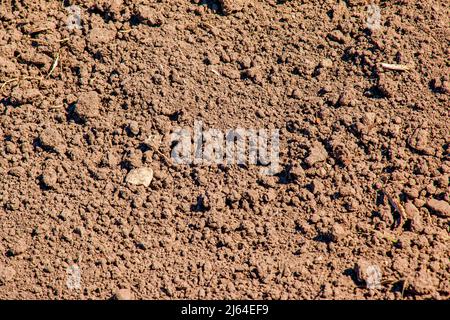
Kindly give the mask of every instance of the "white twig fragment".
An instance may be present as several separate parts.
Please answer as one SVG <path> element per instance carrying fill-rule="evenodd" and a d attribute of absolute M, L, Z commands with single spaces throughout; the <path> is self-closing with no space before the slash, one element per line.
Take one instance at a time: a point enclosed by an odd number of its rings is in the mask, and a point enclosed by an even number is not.
<path fill-rule="evenodd" d="M 57 66 L 59 61 L 60 55 L 59 51 L 56 55 L 56 56 L 48 74 L 47 73 L 47 78 L 49 78 Z"/>
<path fill-rule="evenodd" d="M 396 71 L 406 71 L 410 70 L 410 67 L 406 65 L 398 64 L 381 63 L 381 66 L 385 69 Z"/>

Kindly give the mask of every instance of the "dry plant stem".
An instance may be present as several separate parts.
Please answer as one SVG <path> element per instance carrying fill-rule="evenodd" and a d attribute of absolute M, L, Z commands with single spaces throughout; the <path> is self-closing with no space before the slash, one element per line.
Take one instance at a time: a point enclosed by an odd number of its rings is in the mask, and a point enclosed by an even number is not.
<path fill-rule="evenodd" d="M 10 79 L 4 82 L 0 88 L 0 90 L 3 90 L 5 86 L 9 83 L 17 81 L 26 80 L 42 80 L 41 78 L 33 77 L 20 77 L 16 78 Z"/>
<path fill-rule="evenodd" d="M 60 57 L 60 52 L 58 51 L 53 62 L 51 67 L 46 77 L 47 78 L 49 78 L 53 72 L 56 68 L 58 64 Z"/>
<path fill-rule="evenodd" d="M 406 220 L 407 218 L 406 212 L 404 208 L 401 204 L 398 199 L 393 198 L 385 189 L 382 189 L 382 191 L 386 196 L 387 197 L 389 202 L 395 210 L 396 211 L 400 214 L 401 220 Z M 401 224 L 401 221 L 400 222 Z"/>
<path fill-rule="evenodd" d="M 396 71 L 409 71 L 410 69 L 410 67 L 406 65 L 397 64 L 381 63 L 381 65 L 384 69 Z"/>

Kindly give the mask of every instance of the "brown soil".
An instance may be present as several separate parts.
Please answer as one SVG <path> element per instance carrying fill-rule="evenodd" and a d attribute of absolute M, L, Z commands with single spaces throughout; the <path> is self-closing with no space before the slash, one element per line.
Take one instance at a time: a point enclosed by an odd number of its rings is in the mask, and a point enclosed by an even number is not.
<path fill-rule="evenodd" d="M 449 191 L 450 157 L 449 7 L 447 0 L 381 1 L 381 29 L 371 31 L 366 27 L 368 0 L 291 1 L 190 1 L 182 0 L 148 1 L 18 1 L 4 0 L 0 12 L 0 297 L 19 299 L 106 299 L 114 296 L 123 299 L 227 298 L 258 299 L 450 299 Z M 144 143 L 150 135 L 168 136 L 174 127 L 192 127 L 195 120 L 202 120 L 205 128 L 280 128 L 282 172 L 274 176 L 260 176 L 259 166 L 175 165 L 168 160 L 172 146 L 164 142 L 155 147 Z M 154 169 L 150 186 L 132 184 L 126 174 L 143 166 Z M 80 5 L 82 29 L 67 29 L 67 5 Z M 67 287 L 67 269 L 75 264 L 81 269 L 81 289 Z M 374 264 L 383 274 L 378 288 L 367 289 L 367 269 Z M 388 70 L 381 63 L 406 65 L 408 71 Z"/>

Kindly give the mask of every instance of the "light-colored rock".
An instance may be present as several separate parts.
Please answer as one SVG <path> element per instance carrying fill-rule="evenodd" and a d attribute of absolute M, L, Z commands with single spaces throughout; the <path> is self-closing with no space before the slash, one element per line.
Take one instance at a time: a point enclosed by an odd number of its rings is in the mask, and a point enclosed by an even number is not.
<path fill-rule="evenodd" d="M 115 292 L 114 297 L 115 300 L 134 300 L 134 295 L 131 291 L 130 289 L 120 289 Z"/>
<path fill-rule="evenodd" d="M 150 184 L 153 178 L 153 171 L 151 168 L 145 167 L 141 167 L 143 168 L 139 168 L 131 170 L 126 177 L 125 181 L 130 184 L 137 185 L 142 185 L 146 187 L 148 187 Z"/>
<path fill-rule="evenodd" d="M 322 68 L 331 68 L 333 65 L 333 61 L 331 59 L 327 58 L 326 58 L 322 60 L 321 59 L 319 66 Z"/>

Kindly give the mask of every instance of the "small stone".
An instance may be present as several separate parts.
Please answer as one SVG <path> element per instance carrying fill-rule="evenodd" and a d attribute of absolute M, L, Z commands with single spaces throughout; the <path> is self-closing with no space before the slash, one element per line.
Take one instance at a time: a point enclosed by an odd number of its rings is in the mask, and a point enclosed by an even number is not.
<path fill-rule="evenodd" d="M 356 192 L 354 188 L 349 185 L 347 185 L 339 188 L 339 195 L 343 197 L 348 197 L 357 195 L 356 194 Z"/>
<path fill-rule="evenodd" d="M 138 9 L 137 14 L 138 18 L 142 21 L 147 23 L 148 25 L 153 26 L 158 26 L 162 24 L 163 23 L 161 15 L 156 12 L 154 8 L 148 7 L 150 6 L 140 5 Z"/>
<path fill-rule="evenodd" d="M 19 71 L 15 64 L 7 58 L 0 56 L 0 73 L 2 73 L 8 75 L 14 75 L 18 73 Z"/>
<path fill-rule="evenodd" d="M 414 199 L 414 205 L 418 208 L 420 208 L 424 206 L 426 202 L 425 201 L 425 200 L 417 198 L 418 199 Z"/>
<path fill-rule="evenodd" d="M 371 125 L 375 124 L 377 115 L 373 112 L 366 112 L 363 116 L 361 120 L 362 123 L 367 126 L 373 126 Z"/>
<path fill-rule="evenodd" d="M 26 174 L 26 172 L 24 168 L 22 167 L 16 167 L 12 168 L 7 172 L 11 175 L 20 178 L 25 176 Z"/>
<path fill-rule="evenodd" d="M 240 66 L 244 69 L 248 69 L 251 68 L 252 64 L 251 58 L 247 56 L 248 57 L 243 57 L 239 62 Z"/>
<path fill-rule="evenodd" d="M 71 209 L 70 211 L 68 208 L 65 208 L 58 214 L 58 218 L 62 220 L 63 221 L 68 221 L 72 215 Z"/>
<path fill-rule="evenodd" d="M 431 209 L 438 215 L 442 217 L 450 217 L 450 205 L 448 202 L 441 200 L 431 199 L 427 201 L 426 205 Z"/>
<path fill-rule="evenodd" d="M 206 58 L 205 61 L 207 64 L 212 65 L 216 65 L 220 63 L 220 58 L 217 54 L 213 53 L 209 52 L 211 53 L 208 53 Z"/>
<path fill-rule="evenodd" d="M 301 99 L 302 95 L 302 91 L 301 90 L 297 88 L 298 89 L 294 89 L 291 94 L 292 98 L 297 99 Z"/>
<path fill-rule="evenodd" d="M 140 130 L 139 128 L 139 124 L 135 121 L 131 121 L 128 126 L 128 128 L 131 134 L 136 135 L 138 135 Z"/>
<path fill-rule="evenodd" d="M 386 98 L 390 98 L 395 95 L 395 94 L 398 89 L 397 83 L 388 77 L 384 74 L 380 74 L 377 83 L 377 88 L 380 93 Z"/>
<path fill-rule="evenodd" d="M 134 300 L 134 295 L 130 289 L 118 289 L 114 294 L 114 299 L 117 300 Z"/>
<path fill-rule="evenodd" d="M 328 154 L 326 150 L 323 145 L 319 142 L 314 142 L 311 148 L 310 149 L 310 153 L 308 157 L 307 157 L 305 161 L 309 166 L 313 166 L 315 164 L 319 162 L 322 162 L 326 160 L 328 156 Z"/>
<path fill-rule="evenodd" d="M 325 188 L 322 182 L 318 179 L 314 179 L 311 185 L 313 193 L 316 194 L 323 193 L 323 192 Z"/>
<path fill-rule="evenodd" d="M 330 283 L 326 283 L 323 287 L 321 296 L 323 297 L 321 298 L 329 298 L 333 296 L 333 288 L 331 284 Z"/>
<path fill-rule="evenodd" d="M 142 185 L 146 187 L 148 187 L 150 184 L 153 178 L 153 171 L 151 168 L 143 167 L 131 170 L 126 177 L 125 181 L 130 184 L 137 185 Z"/>
<path fill-rule="evenodd" d="M 294 165 L 289 172 L 290 176 L 295 180 L 297 180 L 305 176 L 305 172 L 303 168 L 302 167 L 298 165 Z"/>
<path fill-rule="evenodd" d="M 241 77 L 250 79 L 255 83 L 262 83 L 263 78 L 262 75 L 261 70 L 257 67 L 251 67 L 253 68 L 246 69 L 241 72 Z"/>
<path fill-rule="evenodd" d="M 419 196 L 419 190 L 418 190 L 415 188 L 412 188 L 404 190 L 405 194 L 411 199 L 417 199 Z"/>
<path fill-rule="evenodd" d="M 321 59 L 319 66 L 322 68 L 331 68 L 333 65 L 333 63 L 331 59 L 327 58 L 326 58 L 322 60 Z"/>
<path fill-rule="evenodd" d="M 74 233 L 80 235 L 78 236 L 83 237 L 85 233 L 85 231 L 84 227 L 80 226 L 79 227 L 75 227 L 73 231 Z"/>

